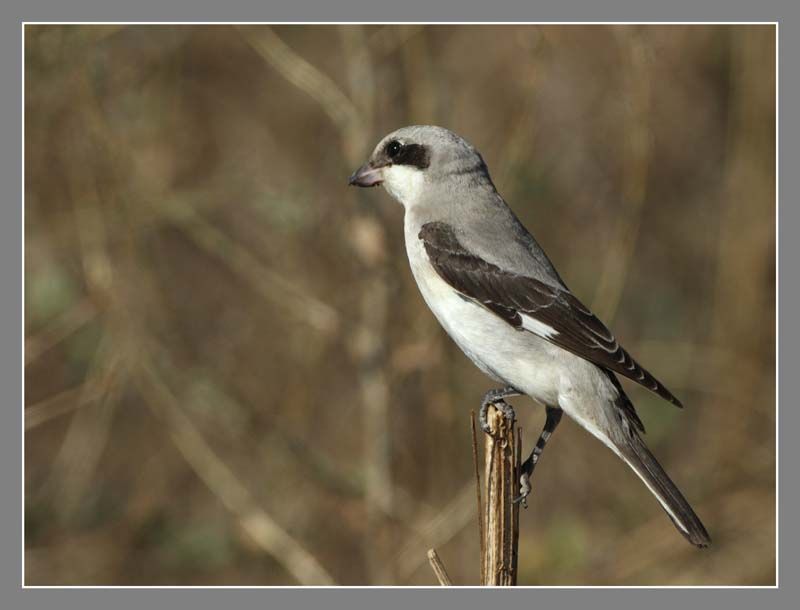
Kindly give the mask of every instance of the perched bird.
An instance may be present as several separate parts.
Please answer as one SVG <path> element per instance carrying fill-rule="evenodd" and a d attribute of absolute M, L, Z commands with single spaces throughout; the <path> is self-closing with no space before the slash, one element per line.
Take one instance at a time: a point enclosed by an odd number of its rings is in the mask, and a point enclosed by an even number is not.
<path fill-rule="evenodd" d="M 643 424 L 615 375 L 627 376 L 680 408 L 681 402 L 622 348 L 605 325 L 569 290 L 538 243 L 526 229 L 495 188 L 483 158 L 475 148 L 455 133 L 437 126 L 409 126 L 383 137 L 366 163 L 349 177 L 349 184 L 362 187 L 382 186 L 405 207 L 405 241 L 410 267 L 426 303 L 452 339 L 481 370 L 504 387 L 487 392 L 482 402 L 480 424 L 486 430 L 486 411 L 491 403 L 513 418 L 513 412 L 503 398 L 526 394 L 546 408 L 546 424 L 530 456 L 523 465 L 520 501 L 530 493 L 529 479 L 546 443 L 558 425 L 564 411 L 629 465 L 654 495 L 682 535 L 695 546 L 704 547 L 711 543 L 708 533 L 694 511 L 642 441 Z"/>

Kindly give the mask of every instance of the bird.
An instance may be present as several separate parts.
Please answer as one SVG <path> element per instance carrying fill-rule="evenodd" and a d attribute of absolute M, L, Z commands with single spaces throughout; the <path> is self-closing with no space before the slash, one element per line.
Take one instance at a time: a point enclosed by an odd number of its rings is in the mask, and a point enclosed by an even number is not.
<path fill-rule="evenodd" d="M 604 444 L 634 471 L 649 489 L 678 530 L 692 544 L 703 549 L 712 542 L 699 517 L 641 439 L 645 428 L 616 375 L 631 379 L 677 407 L 683 404 L 620 345 L 611 331 L 568 288 L 545 253 L 497 190 L 481 153 L 465 139 L 442 126 L 417 125 L 400 128 L 382 138 L 367 161 L 348 178 L 350 186 L 383 188 L 404 207 L 404 237 L 409 266 L 424 300 L 445 331 L 472 362 L 501 387 L 488 391 L 482 399 L 479 420 L 482 429 L 488 432 L 487 411 L 492 404 L 511 419 L 514 412 L 504 399 L 525 394 L 545 408 L 546 421 L 534 448 L 521 467 L 519 502 L 523 502 L 531 491 L 530 476 L 564 413 Z"/>

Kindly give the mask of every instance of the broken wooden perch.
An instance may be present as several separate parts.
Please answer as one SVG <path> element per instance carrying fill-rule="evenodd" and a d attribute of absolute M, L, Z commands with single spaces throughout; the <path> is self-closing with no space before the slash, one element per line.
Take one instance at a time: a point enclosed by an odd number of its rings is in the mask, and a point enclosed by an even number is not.
<path fill-rule="evenodd" d="M 475 416 L 472 412 L 472 437 L 477 497 L 480 544 L 480 584 L 487 586 L 516 586 L 517 580 L 519 526 L 519 503 L 513 500 L 520 492 L 521 430 L 500 411 L 490 405 L 487 419 L 491 433 L 485 435 L 484 454 L 484 479 L 481 485 Z M 440 584 L 446 586 L 452 583 L 435 549 L 429 549 L 428 558 Z M 481 500 L 485 497 L 485 507 Z"/>

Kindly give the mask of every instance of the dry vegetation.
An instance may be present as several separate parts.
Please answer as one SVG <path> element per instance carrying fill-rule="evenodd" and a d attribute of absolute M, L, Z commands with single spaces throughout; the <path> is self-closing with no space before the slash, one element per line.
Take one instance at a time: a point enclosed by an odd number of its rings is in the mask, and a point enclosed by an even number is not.
<path fill-rule="evenodd" d="M 694 504 L 716 542 L 707 552 L 693 549 L 677 534 L 645 488 L 611 453 L 571 422 L 561 425 L 537 470 L 529 509 L 520 514 L 519 584 L 772 584 L 775 577 L 775 197 L 774 30 L 767 26 L 722 27 L 176 26 L 37 26 L 26 28 L 25 308 L 26 312 L 25 564 L 27 584 L 436 584 L 425 551 L 435 546 L 455 583 L 477 583 L 480 570 L 468 415 L 490 384 L 450 342 L 422 303 L 404 258 L 401 209 L 382 192 L 347 189 L 346 178 L 383 134 L 406 123 L 440 123 L 466 136 L 483 152 L 500 190 L 542 243 L 572 289 L 610 325 L 632 353 L 684 400 L 683 412 L 628 384 L 653 449 Z M 536 438 L 545 414 L 526 400 L 514 400 L 526 440 Z"/>

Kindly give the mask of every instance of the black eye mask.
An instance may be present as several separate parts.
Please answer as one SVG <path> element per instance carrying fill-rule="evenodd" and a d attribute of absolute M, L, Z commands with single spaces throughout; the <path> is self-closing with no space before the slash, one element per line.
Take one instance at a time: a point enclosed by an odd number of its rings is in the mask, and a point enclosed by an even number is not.
<path fill-rule="evenodd" d="M 415 167 L 420 170 L 425 169 L 430 166 L 430 157 L 428 148 L 422 145 L 412 143 L 403 145 L 396 141 L 392 141 L 387 146 L 386 153 L 393 165 L 406 165 Z"/>

